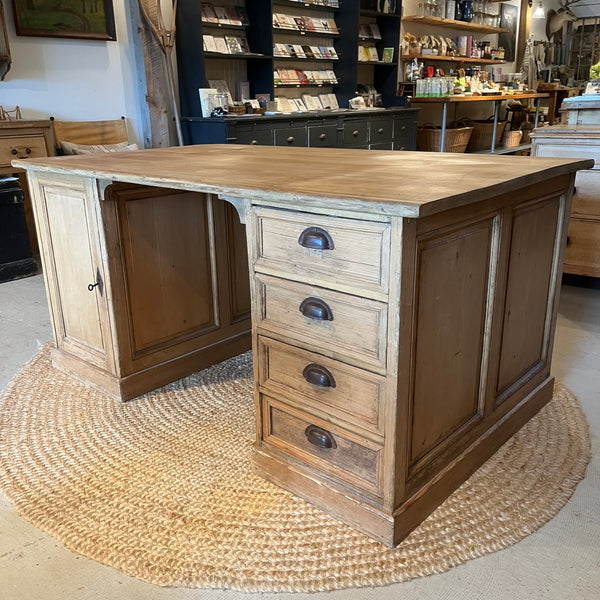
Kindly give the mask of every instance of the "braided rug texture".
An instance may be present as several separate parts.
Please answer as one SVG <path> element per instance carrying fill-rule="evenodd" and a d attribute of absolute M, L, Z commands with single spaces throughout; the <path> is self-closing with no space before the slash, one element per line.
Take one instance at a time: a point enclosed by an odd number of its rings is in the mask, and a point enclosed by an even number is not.
<path fill-rule="evenodd" d="M 299 499 L 251 473 L 251 456 L 254 431 L 251 354 L 243 354 L 130 402 L 122 404 L 52 368 L 47 344 L 15 377 L 0 398 L 0 486 L 21 516 L 75 552 L 157 585 L 228 588 L 245 591 L 278 591 L 307 592 L 389 584 L 442 572 L 467 561 L 516 543 L 552 518 L 568 500 L 585 471 L 590 455 L 589 426 L 575 397 L 561 385 L 556 386 L 554 399 L 431 515 L 397 549 L 389 549 L 333 519 Z"/>

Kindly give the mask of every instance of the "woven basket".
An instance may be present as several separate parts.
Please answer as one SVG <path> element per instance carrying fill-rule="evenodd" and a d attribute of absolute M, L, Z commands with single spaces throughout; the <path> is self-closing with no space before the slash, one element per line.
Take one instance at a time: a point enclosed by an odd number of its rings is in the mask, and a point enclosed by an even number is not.
<path fill-rule="evenodd" d="M 443 152 L 463 153 L 467 147 L 470 138 L 473 131 L 473 127 L 462 127 L 453 129 L 446 129 Z M 439 152 L 441 140 L 441 129 L 430 127 L 419 127 L 417 131 L 417 149 L 421 151 L 430 151 Z"/>
<path fill-rule="evenodd" d="M 474 120 L 469 122 L 474 128 L 467 148 L 467 152 L 470 152 L 482 150 L 491 150 L 492 136 L 494 128 L 493 120 Z M 498 122 L 496 126 L 496 146 L 499 144 L 507 122 Z"/>
<path fill-rule="evenodd" d="M 505 148 L 510 148 L 519 146 L 523 133 L 521 130 L 515 130 L 513 131 L 505 131 L 502 138 L 502 146 Z"/>

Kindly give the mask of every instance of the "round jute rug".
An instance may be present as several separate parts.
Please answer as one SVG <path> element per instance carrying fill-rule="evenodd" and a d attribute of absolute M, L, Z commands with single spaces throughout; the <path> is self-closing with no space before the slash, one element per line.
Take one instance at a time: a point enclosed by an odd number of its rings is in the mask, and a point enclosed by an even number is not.
<path fill-rule="evenodd" d="M 396 549 L 389 549 L 333 519 L 303 501 L 252 474 L 250 464 L 254 431 L 251 359 L 249 352 L 128 403 L 119 403 L 50 367 L 48 345 L 14 377 L 0 399 L 0 486 L 23 517 L 76 552 L 141 579 L 160 585 L 229 588 L 248 591 L 314 591 L 389 584 L 444 571 L 467 560 L 507 547 L 531 533 L 555 515 L 568 500 L 585 471 L 590 452 L 588 425 L 575 397 L 558 384 L 552 401 L 421 525 Z"/>

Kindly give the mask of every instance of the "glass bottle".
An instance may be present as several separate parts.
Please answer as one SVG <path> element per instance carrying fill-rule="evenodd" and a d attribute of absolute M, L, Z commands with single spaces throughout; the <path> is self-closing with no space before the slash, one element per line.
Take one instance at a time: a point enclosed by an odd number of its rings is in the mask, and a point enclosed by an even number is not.
<path fill-rule="evenodd" d="M 473 20 L 474 12 L 472 2 L 472 0 L 462 0 L 462 13 L 461 20 L 465 22 L 470 22 Z"/>

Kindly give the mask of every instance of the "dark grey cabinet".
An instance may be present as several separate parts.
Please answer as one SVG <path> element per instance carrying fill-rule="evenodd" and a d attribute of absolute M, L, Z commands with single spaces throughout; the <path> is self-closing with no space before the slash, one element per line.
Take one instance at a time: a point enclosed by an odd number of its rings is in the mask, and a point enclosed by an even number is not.
<path fill-rule="evenodd" d="M 360 149 L 399 150 L 416 150 L 416 130 L 418 109 L 410 108 L 394 108 L 381 111 L 351 111 L 322 113 L 309 116 L 305 114 L 245 117 L 203 118 L 185 118 L 182 125 L 191 144 L 214 143 L 312 147 L 336 147 Z M 211 135 L 207 138 L 204 133 L 210 128 Z"/>

